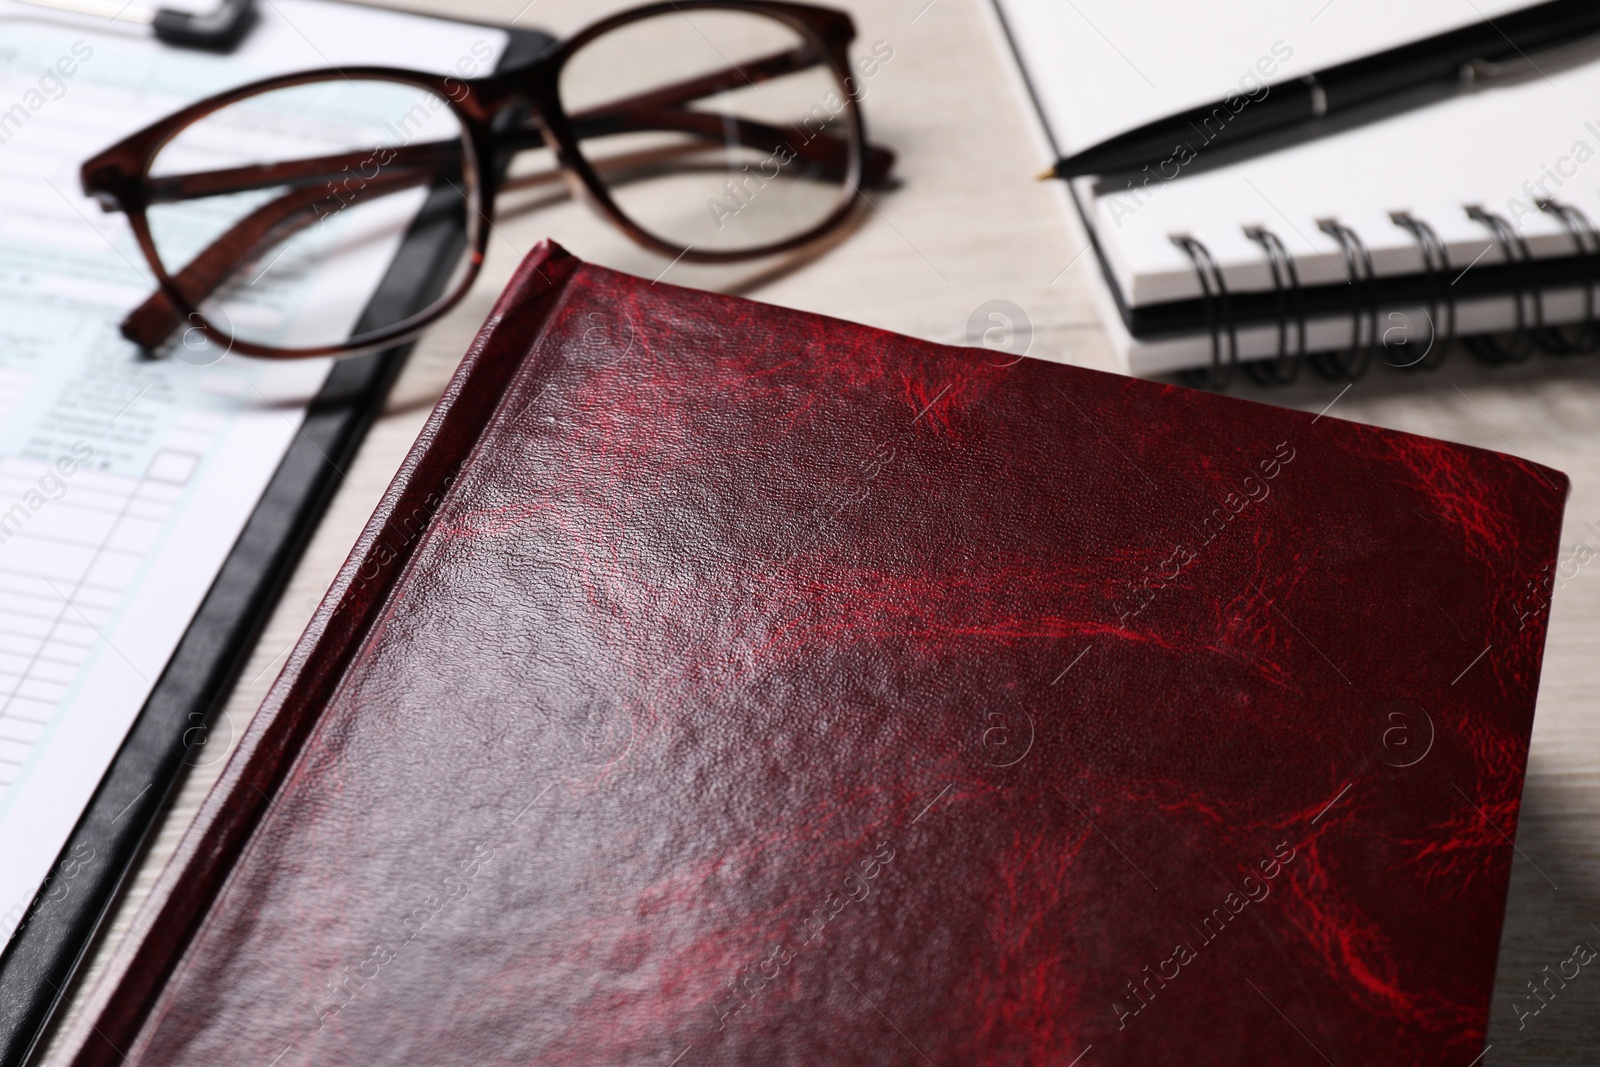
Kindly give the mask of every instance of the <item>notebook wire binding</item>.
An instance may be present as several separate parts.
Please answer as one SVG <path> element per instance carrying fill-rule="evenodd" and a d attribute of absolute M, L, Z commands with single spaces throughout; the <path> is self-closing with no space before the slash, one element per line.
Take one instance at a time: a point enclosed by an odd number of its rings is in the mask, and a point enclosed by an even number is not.
<path fill-rule="evenodd" d="M 1277 347 L 1273 357 L 1241 362 L 1233 302 L 1219 265 L 1205 243 L 1187 233 L 1169 237 L 1190 259 L 1201 287 L 1211 345 L 1210 366 L 1182 374 L 1187 382 L 1214 390 L 1227 390 L 1241 365 L 1247 376 L 1260 385 L 1289 385 L 1307 362 L 1327 381 L 1354 381 L 1365 375 L 1378 355 L 1387 366 L 1409 371 L 1436 371 L 1458 333 L 1458 312 L 1447 248 L 1432 225 L 1400 210 L 1389 217 L 1415 239 L 1431 289 L 1426 310 L 1431 333 L 1421 354 L 1402 362 L 1390 358 L 1391 354 L 1414 345 L 1409 335 L 1394 342 L 1379 328 L 1381 308 L 1370 252 L 1358 233 L 1335 218 L 1317 220 L 1319 229 L 1339 243 L 1351 302 L 1350 345 L 1342 351 L 1307 353 L 1307 319 L 1300 278 L 1284 242 L 1276 233 L 1260 225 L 1245 226 L 1244 235 L 1262 249 L 1272 276 L 1276 310 Z M 1493 366 L 1525 362 L 1539 351 L 1558 356 L 1586 355 L 1600 349 L 1600 230 L 1580 208 L 1543 198 L 1535 204 L 1561 222 L 1577 251 L 1590 265 L 1584 285 L 1584 320 L 1569 331 L 1546 322 L 1544 290 L 1533 276 L 1533 258 L 1525 240 L 1505 218 L 1474 204 L 1465 208 L 1468 217 L 1489 229 L 1504 263 L 1518 265 L 1517 281 L 1507 294 L 1515 302 L 1515 325 L 1505 341 L 1491 333 L 1463 337 L 1463 343 L 1474 357 Z"/>
<path fill-rule="evenodd" d="M 1307 329 L 1302 290 L 1293 260 L 1280 238 L 1274 233 L 1262 227 L 1245 227 L 1245 235 L 1263 247 L 1272 274 L 1279 315 L 1277 327 L 1278 343 L 1276 356 L 1271 361 L 1251 361 L 1245 364 L 1246 370 L 1257 383 L 1263 385 L 1288 385 L 1297 378 L 1304 363 L 1307 349 Z M 1292 357 L 1288 350 L 1288 327 L 1291 313 L 1296 331 L 1296 344 Z"/>
<path fill-rule="evenodd" d="M 1560 327 L 1551 326 L 1546 329 L 1547 351 L 1557 355 L 1577 355 L 1593 353 L 1600 345 L 1600 319 L 1597 315 L 1596 294 L 1600 284 L 1600 236 L 1591 220 L 1579 209 L 1548 199 L 1541 199 L 1535 202 L 1540 210 L 1554 215 L 1564 226 L 1572 237 L 1577 254 L 1587 259 L 1590 266 L 1589 277 L 1584 289 L 1585 315 L 1576 335 L 1569 338 Z"/>
<path fill-rule="evenodd" d="M 1173 235 L 1170 240 L 1188 255 L 1195 268 L 1203 292 L 1211 343 L 1212 364 L 1202 372 L 1196 372 L 1190 377 L 1205 387 L 1218 391 L 1228 389 L 1239 363 L 1237 333 L 1230 296 L 1220 268 L 1207 247 L 1201 242 L 1189 235 Z M 1224 336 L 1226 340 L 1227 359 L 1223 360 Z"/>
<path fill-rule="evenodd" d="M 1411 233 L 1416 242 L 1433 289 L 1427 313 L 1430 325 L 1429 342 L 1422 355 L 1408 363 L 1394 363 L 1386 358 L 1384 362 L 1401 369 L 1414 369 L 1431 372 L 1440 366 L 1457 330 L 1457 314 L 1453 283 L 1448 277 L 1449 266 L 1447 249 L 1433 226 L 1403 211 L 1390 214 L 1391 221 Z M 1448 313 L 1448 327 L 1445 317 L 1441 316 L 1441 308 Z"/>
<path fill-rule="evenodd" d="M 1540 345 L 1544 332 L 1544 306 L 1542 290 L 1532 284 L 1529 273 L 1532 256 L 1525 241 L 1504 217 L 1487 211 L 1480 206 L 1473 205 L 1466 208 L 1468 217 L 1486 226 L 1491 231 L 1504 263 L 1520 265 L 1521 269 L 1515 273 L 1522 279 L 1511 291 L 1515 309 L 1516 323 L 1508 348 L 1491 334 L 1466 338 L 1468 349 L 1489 364 L 1520 363 L 1529 359 Z M 1531 291 L 1534 327 L 1528 328 L 1527 303 Z"/>
<path fill-rule="evenodd" d="M 1368 249 L 1356 232 L 1336 219 L 1317 219 L 1318 229 L 1335 239 L 1339 243 L 1347 271 L 1346 279 L 1351 295 L 1351 343 L 1346 353 L 1322 352 L 1313 357 L 1314 363 L 1329 380 L 1347 379 L 1355 380 L 1363 376 L 1369 368 L 1380 337 L 1378 326 L 1379 307 L 1374 282 L 1374 269 Z M 1368 322 L 1367 341 L 1363 344 L 1361 328 L 1364 316 Z"/>

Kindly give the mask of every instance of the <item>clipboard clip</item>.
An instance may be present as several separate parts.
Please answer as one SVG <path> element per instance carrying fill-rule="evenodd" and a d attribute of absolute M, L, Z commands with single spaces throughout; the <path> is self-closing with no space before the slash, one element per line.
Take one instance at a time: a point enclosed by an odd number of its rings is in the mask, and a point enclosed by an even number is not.
<path fill-rule="evenodd" d="M 219 52 L 230 52 L 237 46 L 255 22 L 254 0 L 223 0 L 210 12 L 196 13 L 169 8 L 143 7 L 133 3 L 122 4 L 109 0 L 20 0 L 27 4 L 75 14 L 150 25 L 156 38 L 170 45 Z"/>

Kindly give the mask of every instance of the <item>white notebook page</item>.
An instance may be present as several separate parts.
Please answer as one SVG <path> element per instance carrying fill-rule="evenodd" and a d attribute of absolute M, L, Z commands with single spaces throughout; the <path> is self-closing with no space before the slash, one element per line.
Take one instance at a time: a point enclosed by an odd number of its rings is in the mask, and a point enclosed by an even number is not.
<path fill-rule="evenodd" d="M 1217 101 L 1238 87 L 1247 69 L 1269 82 L 1285 80 L 1528 6 L 1528 0 L 1413 0 L 1404 4 L 1365 0 L 1229 0 L 1225 3 L 1182 5 L 1153 0 L 1071 0 L 998 0 L 1059 150 L 1068 154 L 1175 112 Z"/>
<path fill-rule="evenodd" d="M 243 46 L 227 58 L 166 48 L 138 30 L 56 18 L 23 5 L 0 2 L 0 324 L 0 945 L 17 930 L 70 833 L 294 436 L 330 365 L 326 360 L 279 364 L 238 358 L 142 361 L 116 331 L 119 320 L 153 289 L 123 216 L 106 214 L 79 193 L 78 166 L 95 151 L 193 100 L 268 74 L 340 64 L 385 64 L 468 74 L 490 72 L 506 41 L 501 31 L 312 0 L 270 0 Z M 328 279 L 311 270 L 285 291 L 285 303 L 299 316 L 364 306 L 395 250 L 391 242 L 358 269 Z"/>
<path fill-rule="evenodd" d="M 1222 265 L 1230 288 L 1267 289 L 1273 283 L 1260 247 L 1243 234 L 1245 225 L 1261 225 L 1277 233 L 1293 255 L 1303 284 L 1343 283 L 1347 272 L 1338 242 L 1318 230 L 1317 220 L 1335 217 L 1361 234 L 1379 274 L 1416 273 L 1423 268 L 1414 238 L 1390 220 L 1391 212 L 1407 211 L 1435 227 L 1457 267 L 1500 260 L 1489 229 L 1466 214 L 1467 205 L 1479 205 L 1516 225 L 1535 256 L 1572 254 L 1572 240 L 1558 220 L 1537 211 L 1532 199 L 1544 191 L 1600 220 L 1600 62 L 1508 86 L 1464 95 L 1370 125 L 1169 183 L 1152 191 L 1105 195 L 1094 200 L 1095 226 L 1112 258 L 1121 288 L 1135 306 L 1199 295 L 1193 264 L 1171 243 L 1170 234 L 1187 233 L 1203 241 Z M 1544 178 L 1559 165 L 1567 177 Z"/>
<path fill-rule="evenodd" d="M 1501 259 L 1487 228 L 1467 217 L 1466 205 L 1480 205 L 1513 221 L 1536 256 L 1570 254 L 1573 242 L 1559 222 L 1534 210 L 1529 189 L 1558 165 L 1567 175 L 1558 183 L 1545 179 L 1544 192 L 1600 217 L 1600 62 L 1481 91 L 1238 163 L 1095 196 L 1089 178 L 1075 183 L 1120 291 L 1133 307 L 1201 296 L 1193 263 L 1171 240 L 1181 233 L 1201 240 L 1218 260 L 1231 290 L 1270 290 L 1273 281 L 1261 247 L 1244 235 L 1247 225 L 1273 230 L 1293 254 L 1302 285 L 1342 283 L 1348 275 L 1340 245 L 1317 228 L 1320 219 L 1335 218 L 1361 234 L 1379 275 L 1420 272 L 1423 264 L 1413 237 L 1390 220 L 1391 212 L 1406 211 L 1434 226 L 1457 269 Z M 1274 82 L 1527 6 L 1527 0 L 1421 0 L 1405 4 L 1350 0 L 1274 3 L 1269 0 L 1232 0 L 1224 6 L 1173 7 L 1148 1 L 1077 0 L 1065 6 L 1040 0 L 997 0 L 1050 138 L 1067 153 L 1173 112 L 1260 87 L 1249 75 Z M 1147 374 L 1209 359 L 1209 338 L 1141 345 L 1125 335 L 1109 298 L 1101 311 L 1120 347 L 1134 350 L 1132 369 Z M 1463 305 L 1458 323 L 1462 332 L 1509 326 L 1510 300 L 1499 298 Z M 1312 327 L 1312 349 L 1349 344 L 1348 318 Z M 1552 295 L 1545 307 L 1552 321 L 1570 321 L 1582 314 L 1582 299 L 1573 293 Z M 1243 356 L 1275 352 L 1276 330 L 1257 330 L 1240 336 Z"/>

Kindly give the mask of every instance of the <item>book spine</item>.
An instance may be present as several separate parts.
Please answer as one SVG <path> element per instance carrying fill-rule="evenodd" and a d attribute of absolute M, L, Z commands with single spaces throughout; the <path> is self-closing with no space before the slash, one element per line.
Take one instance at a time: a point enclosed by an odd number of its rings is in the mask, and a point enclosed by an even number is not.
<path fill-rule="evenodd" d="M 129 1059 L 137 1060 L 147 1022 L 160 1014 L 162 994 L 181 967 L 187 948 L 305 744 L 341 675 L 381 614 L 389 592 L 472 455 L 475 443 L 496 411 L 510 380 L 523 366 L 581 262 L 548 240 L 528 254 L 492 311 L 236 749 L 69 1036 L 72 1067 L 118 1067 Z"/>

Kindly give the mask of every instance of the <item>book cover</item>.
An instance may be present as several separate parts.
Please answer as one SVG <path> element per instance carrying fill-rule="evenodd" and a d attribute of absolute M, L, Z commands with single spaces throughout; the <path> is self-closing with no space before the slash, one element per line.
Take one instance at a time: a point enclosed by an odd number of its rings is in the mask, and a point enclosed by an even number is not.
<path fill-rule="evenodd" d="M 1567 483 L 1561 474 L 1510 456 L 1155 383 L 933 344 L 813 315 L 649 282 L 587 265 L 548 244 L 529 257 L 493 314 L 99 989 L 77 1040 L 75 1064 L 549 1063 L 768 1064 L 1466 1064 L 1482 1050 L 1545 632 L 1538 582 L 1555 561 Z"/>

